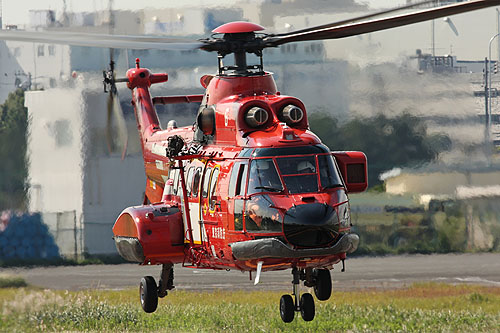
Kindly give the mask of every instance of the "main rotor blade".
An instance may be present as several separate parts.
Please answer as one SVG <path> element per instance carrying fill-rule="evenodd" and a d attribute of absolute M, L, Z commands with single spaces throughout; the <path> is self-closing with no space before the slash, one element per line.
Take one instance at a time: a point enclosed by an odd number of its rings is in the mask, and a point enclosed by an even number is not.
<path fill-rule="evenodd" d="M 297 30 L 292 32 L 279 34 L 275 34 L 274 36 L 286 36 L 291 33 L 295 34 L 308 32 L 322 29 L 329 28 L 356 22 L 373 18 L 378 16 L 385 15 L 395 12 L 410 9 L 415 8 L 433 3 L 437 3 L 439 0 L 430 0 L 426 1 L 422 1 L 420 2 L 398 7 L 376 12 L 369 14 L 349 19 L 339 21 L 323 25 Z"/>
<path fill-rule="evenodd" d="M 338 39 L 362 34 L 372 32 L 379 31 L 429 20 L 480 9 L 500 5 L 500 0 L 474 0 L 472 1 L 459 3 L 441 7 L 423 10 L 412 13 L 399 15 L 390 17 L 331 27 L 323 28 L 320 26 L 316 28 L 311 28 L 304 32 L 300 30 L 280 35 L 272 35 L 263 39 L 265 46 L 270 47 L 278 46 L 286 43 L 304 41 L 332 39 Z"/>
<path fill-rule="evenodd" d="M 98 34 L 71 32 L 65 32 L 45 31 L 41 32 L 37 31 L 0 30 L 0 40 L 28 42 L 60 44 L 79 46 L 111 48 L 138 49 L 180 50 L 193 50 L 202 47 L 204 43 L 190 41 L 185 39 L 179 39 L 149 36 L 136 36 L 114 35 Z"/>

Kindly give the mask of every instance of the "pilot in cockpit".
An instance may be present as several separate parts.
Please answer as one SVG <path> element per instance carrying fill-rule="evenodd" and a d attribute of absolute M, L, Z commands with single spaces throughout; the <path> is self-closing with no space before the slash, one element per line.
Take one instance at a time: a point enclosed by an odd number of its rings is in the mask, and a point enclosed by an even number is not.
<path fill-rule="evenodd" d="M 297 168 L 297 174 L 303 174 L 314 173 L 316 172 L 315 167 L 310 161 L 305 160 L 298 163 Z"/>

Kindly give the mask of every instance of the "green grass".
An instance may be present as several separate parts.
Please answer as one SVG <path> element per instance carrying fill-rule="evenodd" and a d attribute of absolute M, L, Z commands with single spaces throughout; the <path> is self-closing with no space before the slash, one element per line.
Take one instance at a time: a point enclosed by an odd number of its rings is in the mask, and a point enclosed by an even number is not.
<path fill-rule="evenodd" d="M 0 274 L 0 288 L 16 288 L 25 287 L 28 285 L 27 284 L 23 278 L 15 276 L 5 275 Z"/>
<path fill-rule="evenodd" d="M 119 332 L 126 331 L 211 332 L 215 331 L 246 332 L 272 332 L 289 331 L 296 332 L 339 331 L 388 331 L 441 332 L 445 331 L 476 332 L 495 332 L 500 326 L 500 288 L 490 288 L 475 286 L 432 284 L 418 284 L 406 289 L 386 291 L 335 292 L 329 301 L 316 303 L 316 318 L 311 322 L 304 322 L 299 316 L 290 324 L 281 323 L 278 308 L 279 299 L 282 293 L 274 292 L 238 292 L 222 291 L 201 293 L 184 291 L 174 291 L 160 301 L 158 310 L 152 314 L 143 313 L 138 300 L 138 290 L 112 291 L 90 291 L 78 292 L 39 290 L 31 288 L 9 289 L 0 289 L 0 332 L 71 331 L 104 331 Z"/>

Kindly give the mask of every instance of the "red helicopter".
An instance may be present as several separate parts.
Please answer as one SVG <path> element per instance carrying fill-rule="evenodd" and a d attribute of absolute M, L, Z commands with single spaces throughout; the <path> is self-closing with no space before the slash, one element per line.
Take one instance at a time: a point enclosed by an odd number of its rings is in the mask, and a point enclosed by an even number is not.
<path fill-rule="evenodd" d="M 113 68 L 105 74 L 105 84 L 113 94 L 116 82 L 125 82 L 130 89 L 142 147 L 147 181 L 143 205 L 126 208 L 112 227 L 118 253 L 127 260 L 145 265 L 162 265 L 159 282 L 149 275 L 141 279 L 140 286 L 140 301 L 145 312 L 155 312 L 159 299 L 174 288 L 173 264 L 199 268 L 256 272 L 255 284 L 263 271 L 292 269 L 293 295 L 283 295 L 280 300 L 280 315 L 284 322 L 292 322 L 297 311 L 306 322 L 315 317 L 315 304 L 312 294 L 299 292 L 300 281 L 311 288 L 319 301 L 329 300 L 332 290 L 330 270 L 341 261 L 343 272 L 346 255 L 358 249 L 359 237 L 350 231 L 351 226 L 348 193 L 363 192 L 367 187 L 367 159 L 362 152 L 331 152 L 309 128 L 305 105 L 297 98 L 280 94 L 271 73 L 263 71 L 263 49 L 293 42 L 342 38 L 391 28 L 483 8 L 500 5 L 500 0 L 476 0 L 382 18 L 376 16 L 435 2 L 429 1 L 352 19 L 281 34 L 261 34 L 263 27 L 249 22 L 231 22 L 216 28 L 211 38 L 188 44 L 176 40 L 146 37 L 89 35 L 70 37 L 55 33 L 43 34 L 21 32 L 0 34 L 0 38 L 17 40 L 57 42 L 76 45 L 136 48 L 197 48 L 218 53 L 218 74 L 202 76 L 201 84 L 207 91 L 202 95 L 151 97 L 150 85 L 168 81 L 168 75 L 155 73 L 141 67 L 139 60 L 123 79 L 115 79 Z M 154 105 L 201 102 L 195 125 L 178 128 L 174 120 L 169 122 L 166 129 L 161 128 Z M 228 54 L 234 54 L 234 64 L 226 67 L 222 61 Z M 260 61 L 250 66 L 247 62 L 247 54 L 255 54 Z"/>

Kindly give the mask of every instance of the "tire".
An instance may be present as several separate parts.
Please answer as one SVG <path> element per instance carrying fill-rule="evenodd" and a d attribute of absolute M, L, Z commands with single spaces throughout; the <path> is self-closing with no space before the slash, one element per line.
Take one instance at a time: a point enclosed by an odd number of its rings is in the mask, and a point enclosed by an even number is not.
<path fill-rule="evenodd" d="M 301 296 L 300 301 L 300 309 L 301 315 L 304 321 L 311 321 L 314 319 L 315 313 L 315 306 L 313 296 L 309 293 L 305 293 Z"/>
<path fill-rule="evenodd" d="M 157 308 L 158 302 L 158 291 L 156 283 L 152 276 L 146 276 L 141 279 L 140 286 L 140 297 L 141 305 L 143 309 L 146 313 L 150 313 L 154 312 Z"/>
<path fill-rule="evenodd" d="M 330 271 L 326 269 L 315 269 L 313 272 L 316 282 L 314 286 L 314 292 L 318 300 L 322 301 L 326 301 L 331 297 L 332 291 L 332 283 L 331 278 Z"/>
<path fill-rule="evenodd" d="M 283 295 L 280 300 L 280 315 L 283 322 L 288 323 L 292 322 L 294 318 L 295 312 L 295 306 L 292 298 L 291 295 Z"/>

